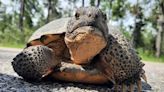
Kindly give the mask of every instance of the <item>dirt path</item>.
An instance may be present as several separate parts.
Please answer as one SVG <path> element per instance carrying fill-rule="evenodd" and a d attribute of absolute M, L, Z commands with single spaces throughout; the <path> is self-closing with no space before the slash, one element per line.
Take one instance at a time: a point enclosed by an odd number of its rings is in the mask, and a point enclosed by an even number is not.
<path fill-rule="evenodd" d="M 111 89 L 106 86 L 81 84 L 67 83 L 61 83 L 57 82 L 53 83 L 30 83 L 26 82 L 19 77 L 13 70 L 11 64 L 12 59 L 17 53 L 21 51 L 21 50 L 14 49 L 0 48 L 0 91 L 7 92 L 11 92 L 15 91 L 20 92 L 27 92 L 31 91 L 38 92 L 42 91 L 43 92 L 82 92 L 111 92 Z M 146 73 L 148 80 L 148 84 L 147 84 L 143 82 L 143 92 L 164 92 L 164 63 L 159 63 L 145 62 L 146 65 L 145 66 Z"/>
<path fill-rule="evenodd" d="M 147 77 L 148 78 L 148 82 L 152 87 L 153 92 L 164 92 L 164 63 L 157 63 L 149 62 L 145 62 L 145 64 L 146 64 L 144 68 L 145 68 Z"/>

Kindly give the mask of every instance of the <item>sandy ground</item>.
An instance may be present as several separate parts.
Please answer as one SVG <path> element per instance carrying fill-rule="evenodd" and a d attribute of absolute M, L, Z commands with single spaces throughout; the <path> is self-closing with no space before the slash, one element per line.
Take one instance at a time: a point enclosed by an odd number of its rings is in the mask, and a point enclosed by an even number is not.
<path fill-rule="evenodd" d="M 48 82 L 34 83 L 30 83 L 25 81 L 21 78 L 14 72 L 12 67 L 11 64 L 12 59 L 15 55 L 21 51 L 20 49 L 16 49 L 0 48 L 0 92 L 29 92 L 33 91 L 34 92 L 111 92 L 111 89 L 106 85 L 93 85 L 74 83 L 70 83 L 52 82 Z M 145 64 L 146 64 L 144 68 L 146 71 L 147 78 L 148 80 L 148 84 L 144 82 L 143 83 L 143 92 L 164 92 L 164 63 L 157 63 L 149 62 L 145 62 Z"/>

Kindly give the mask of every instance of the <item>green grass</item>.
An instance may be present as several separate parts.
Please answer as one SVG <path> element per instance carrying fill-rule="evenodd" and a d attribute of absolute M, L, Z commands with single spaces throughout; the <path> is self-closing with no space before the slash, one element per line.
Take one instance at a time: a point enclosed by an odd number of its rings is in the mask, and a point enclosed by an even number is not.
<path fill-rule="evenodd" d="M 137 49 L 139 53 L 139 54 L 141 57 L 143 61 L 157 62 L 161 62 L 164 63 L 164 55 L 161 55 L 159 58 L 155 57 L 155 55 L 151 52 L 150 54 L 150 51 L 144 51 L 141 49 Z"/>
<path fill-rule="evenodd" d="M 25 46 L 25 44 L 21 44 L 11 43 L 2 43 L 4 44 L 0 43 L 0 47 L 4 47 L 15 48 L 24 48 Z"/>

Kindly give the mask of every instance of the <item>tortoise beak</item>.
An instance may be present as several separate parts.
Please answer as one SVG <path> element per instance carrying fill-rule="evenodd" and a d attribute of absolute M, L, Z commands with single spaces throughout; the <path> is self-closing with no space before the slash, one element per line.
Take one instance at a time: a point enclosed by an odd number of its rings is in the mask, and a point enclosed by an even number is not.
<path fill-rule="evenodd" d="M 65 39 L 71 42 L 71 41 L 75 41 L 83 39 L 83 37 L 85 37 L 87 35 L 92 34 L 97 35 L 103 37 L 103 35 L 101 31 L 98 31 L 100 30 L 96 28 L 91 26 L 82 26 L 84 27 L 80 27 L 75 30 L 71 33 L 66 33 Z"/>

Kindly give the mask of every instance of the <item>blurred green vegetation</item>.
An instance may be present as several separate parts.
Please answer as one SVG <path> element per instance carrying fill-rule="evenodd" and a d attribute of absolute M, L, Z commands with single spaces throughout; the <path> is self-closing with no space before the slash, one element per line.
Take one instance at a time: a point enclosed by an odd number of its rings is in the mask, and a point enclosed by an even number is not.
<path fill-rule="evenodd" d="M 143 59 L 144 60 L 149 61 L 153 61 L 164 62 L 164 1 L 162 0 L 79 0 L 25 0 L 0 0 L 0 46 L 7 47 L 24 48 L 29 38 L 35 30 L 49 22 L 55 19 L 57 19 L 63 17 L 68 17 L 73 16 L 73 11 L 75 11 L 77 7 L 86 6 L 95 6 L 100 8 L 107 16 L 109 24 L 110 23 L 113 25 L 118 26 L 123 33 L 129 40 L 138 51 Z"/>
<path fill-rule="evenodd" d="M 158 58 L 153 54 L 154 53 L 148 50 L 144 50 L 143 48 L 139 48 L 136 50 L 140 53 L 139 54 L 141 57 L 143 61 L 154 62 L 160 62 L 164 63 L 164 55 L 162 55 Z"/>
<path fill-rule="evenodd" d="M 5 47 L 20 48 L 24 48 L 26 44 L 25 43 L 26 40 L 27 41 L 33 32 L 33 31 L 28 30 L 30 29 L 25 29 L 25 31 L 24 35 L 26 35 L 24 38 L 25 40 L 24 42 L 22 39 L 22 36 L 20 35 L 22 35 L 20 31 L 16 29 L 15 28 L 15 31 L 13 27 L 12 32 L 10 29 L 6 29 L 3 33 L 1 31 L 0 34 L 0 39 L 1 37 L 0 42 L 0 46 Z"/>

